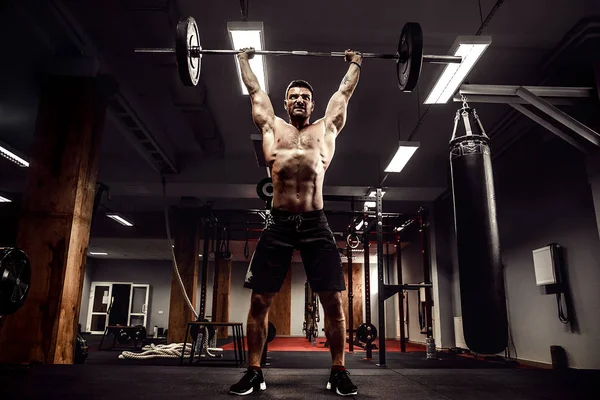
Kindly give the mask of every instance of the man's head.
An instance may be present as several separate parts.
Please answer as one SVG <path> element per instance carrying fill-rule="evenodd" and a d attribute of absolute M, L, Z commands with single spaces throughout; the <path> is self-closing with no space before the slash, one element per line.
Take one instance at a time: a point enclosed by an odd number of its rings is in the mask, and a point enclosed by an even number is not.
<path fill-rule="evenodd" d="M 308 82 L 301 80 L 294 80 L 289 84 L 287 88 L 284 102 L 284 106 L 290 117 L 291 118 L 309 118 L 314 110 L 313 92 L 313 88 Z"/>

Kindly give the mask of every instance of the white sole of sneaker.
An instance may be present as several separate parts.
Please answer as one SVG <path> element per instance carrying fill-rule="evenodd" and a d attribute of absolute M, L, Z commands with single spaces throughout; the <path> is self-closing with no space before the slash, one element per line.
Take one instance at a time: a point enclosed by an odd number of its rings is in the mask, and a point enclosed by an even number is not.
<path fill-rule="evenodd" d="M 231 391 L 228 393 L 242 396 L 247 395 L 253 393 L 254 389 L 255 388 L 251 388 L 247 391 L 242 393 L 239 393 Z M 262 391 L 266 390 L 266 382 L 262 382 L 261 384 L 260 382 L 259 389 Z"/>
<path fill-rule="evenodd" d="M 355 391 L 351 393 L 345 394 L 340 393 L 338 389 L 336 387 L 336 394 L 340 395 L 341 396 L 348 396 L 357 395 L 358 393 L 358 391 Z M 328 390 L 331 390 L 331 384 L 329 381 L 326 386 L 327 391 Z"/>
<path fill-rule="evenodd" d="M 336 393 L 341 396 L 350 396 L 357 395 L 358 393 L 358 391 L 355 391 L 350 393 L 344 394 L 340 393 L 338 389 L 336 387 Z"/>

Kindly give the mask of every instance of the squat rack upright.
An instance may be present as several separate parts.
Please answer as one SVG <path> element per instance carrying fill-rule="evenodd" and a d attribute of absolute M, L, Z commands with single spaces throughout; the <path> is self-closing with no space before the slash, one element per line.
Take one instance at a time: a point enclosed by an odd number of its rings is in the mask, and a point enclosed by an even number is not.
<path fill-rule="evenodd" d="M 384 278 L 383 255 L 383 226 L 382 187 L 377 187 L 376 192 L 376 222 L 378 290 L 379 360 L 378 367 L 386 367 L 385 300 L 400 292 L 399 300 L 400 322 L 400 343 L 402 352 L 406 351 L 404 339 L 404 312 L 403 299 L 405 290 L 418 290 L 424 287 L 425 295 L 426 331 L 428 341 L 433 340 L 432 319 L 432 287 L 430 270 L 431 266 L 429 243 L 429 223 L 427 219 L 427 213 L 424 208 L 420 208 L 417 216 L 407 220 L 401 227 L 395 229 L 397 233 L 396 238 L 397 243 L 396 250 L 398 277 L 398 285 L 385 284 Z M 400 232 L 417 222 L 420 235 L 424 284 L 404 284 L 402 277 L 401 250 Z M 369 265 L 365 264 L 365 274 L 369 273 Z M 369 234 L 367 226 L 365 234 Z"/>

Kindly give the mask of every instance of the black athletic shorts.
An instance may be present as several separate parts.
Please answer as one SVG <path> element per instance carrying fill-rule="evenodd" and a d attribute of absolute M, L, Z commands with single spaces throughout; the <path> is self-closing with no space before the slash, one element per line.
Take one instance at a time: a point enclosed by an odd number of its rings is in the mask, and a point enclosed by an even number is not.
<path fill-rule="evenodd" d="M 346 290 L 340 255 L 332 232 L 322 209 L 308 212 L 293 213 L 280 209 L 272 209 L 253 255 L 247 272 L 244 286 L 258 293 L 278 292 L 281 287 L 290 267 L 293 250 L 298 249 L 301 255 L 306 275 L 313 291 L 317 292 L 326 291 L 342 291 Z"/>

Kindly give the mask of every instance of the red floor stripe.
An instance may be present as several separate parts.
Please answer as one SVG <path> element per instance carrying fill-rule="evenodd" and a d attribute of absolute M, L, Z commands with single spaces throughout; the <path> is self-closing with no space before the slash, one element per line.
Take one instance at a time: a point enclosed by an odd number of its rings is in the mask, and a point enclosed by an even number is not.
<path fill-rule="evenodd" d="M 278 337 L 268 344 L 269 351 L 321 351 L 328 352 L 329 348 L 324 347 L 325 338 L 321 337 L 317 338 L 317 345 L 313 346 L 306 338 L 300 337 Z M 386 341 L 386 352 L 400 352 L 400 344 L 398 340 L 388 339 Z M 425 346 L 416 345 L 407 343 L 406 348 L 406 352 L 425 351 Z M 233 342 L 221 347 L 225 350 L 233 350 Z M 354 345 L 354 352 L 365 351 L 365 350 Z M 349 351 L 349 346 L 346 342 L 346 351 Z M 378 345 L 378 340 L 374 343 Z M 375 353 L 378 350 L 374 350 Z"/>

